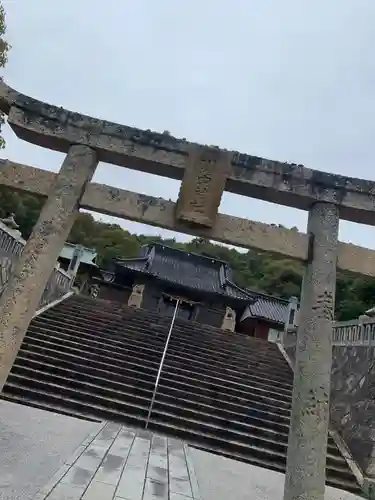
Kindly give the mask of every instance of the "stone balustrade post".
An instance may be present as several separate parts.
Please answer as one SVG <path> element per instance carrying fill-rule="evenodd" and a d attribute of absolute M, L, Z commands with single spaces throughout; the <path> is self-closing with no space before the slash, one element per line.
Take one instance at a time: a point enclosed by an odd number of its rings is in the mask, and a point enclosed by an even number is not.
<path fill-rule="evenodd" d="M 71 285 L 73 286 L 79 269 L 84 252 L 84 248 L 80 245 L 76 245 L 73 251 L 72 259 L 71 260 L 68 267 L 67 271 L 71 278 Z"/>
<path fill-rule="evenodd" d="M 332 331 L 333 321 L 339 217 L 338 207 L 333 204 L 318 202 L 310 208 L 308 223 L 308 231 L 310 239 L 307 264 L 303 282 L 297 339 L 292 406 L 285 481 L 284 500 L 324 500 L 326 473 L 325 474 L 329 417 L 329 401 L 332 358 Z"/>
<path fill-rule="evenodd" d="M 226 307 L 226 309 L 221 326 L 221 329 L 227 331 L 233 332 L 235 331 L 236 321 L 236 312 L 230 307 Z"/>
<path fill-rule="evenodd" d="M 132 291 L 129 297 L 128 302 L 128 306 L 136 309 L 141 308 L 145 286 L 144 284 L 135 284 L 132 289 Z"/>
<path fill-rule="evenodd" d="M 39 217 L 16 265 L 8 284 L 0 298 L 0 390 L 2 390 L 22 342 L 30 322 L 35 312 L 49 278 L 53 270 L 60 252 L 69 234 L 79 210 L 79 203 L 87 183 L 91 180 L 97 165 L 97 156 L 95 151 L 85 146 L 74 145 L 70 148 L 48 197 L 42 209 Z"/>

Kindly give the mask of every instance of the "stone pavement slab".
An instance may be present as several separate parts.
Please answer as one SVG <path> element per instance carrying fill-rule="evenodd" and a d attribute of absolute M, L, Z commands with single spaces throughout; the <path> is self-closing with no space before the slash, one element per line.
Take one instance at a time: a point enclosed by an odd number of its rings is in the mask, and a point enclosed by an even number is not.
<path fill-rule="evenodd" d="M 84 442 L 80 444 L 72 455 L 46 485 L 39 490 L 32 500 L 194 500 L 201 500 L 193 467 L 185 445 L 182 441 L 161 436 L 148 431 L 133 429 L 109 422 L 104 424 L 101 429 Z"/>
<path fill-rule="evenodd" d="M 284 474 L 261 468 L 203 451 L 189 447 L 188 454 L 189 458 L 193 463 L 196 476 L 199 483 L 200 492 L 203 500 L 279 500 L 283 498 L 284 482 Z M 359 500 L 361 497 L 327 486 L 325 500 Z"/>
<path fill-rule="evenodd" d="M 144 430 L 137 430 L 111 423 L 96 424 L 0 400 L 0 500 L 193 500 L 250 500 L 279 500 L 283 496 L 284 475 L 268 470 L 242 463 L 189 447 L 180 440 L 158 435 Z M 327 487 L 326 500 L 354 500 L 360 497 Z"/>
<path fill-rule="evenodd" d="M 50 412 L 0 400 L 0 500 L 31 500 L 35 494 L 63 464 L 65 460 L 73 451 L 92 431 L 99 431 L 100 424 L 85 421 Z"/>

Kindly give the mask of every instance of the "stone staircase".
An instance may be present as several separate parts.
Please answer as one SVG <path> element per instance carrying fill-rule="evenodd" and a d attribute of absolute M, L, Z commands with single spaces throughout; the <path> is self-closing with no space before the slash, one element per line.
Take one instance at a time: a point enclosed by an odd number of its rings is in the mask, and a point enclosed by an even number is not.
<path fill-rule="evenodd" d="M 149 424 L 149 429 L 162 433 L 180 437 L 194 446 L 269 469 L 284 472 L 285 468 L 292 390 L 292 372 L 275 344 L 228 333 L 182 320 L 176 320 Z M 106 419 L 143 427 L 147 418 L 155 382 L 171 319 L 141 310 L 135 311 L 115 303 L 74 296 L 42 314 L 32 321 L 2 395 L 5 399 L 88 419 Z M 331 438 L 328 445 L 327 484 L 356 493 L 361 491 L 355 479 Z"/>

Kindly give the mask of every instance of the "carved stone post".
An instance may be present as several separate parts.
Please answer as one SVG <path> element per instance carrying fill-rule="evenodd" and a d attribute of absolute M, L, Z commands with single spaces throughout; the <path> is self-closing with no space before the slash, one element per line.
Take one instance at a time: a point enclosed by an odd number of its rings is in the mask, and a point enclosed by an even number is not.
<path fill-rule="evenodd" d="M 309 211 L 308 230 L 310 237 L 308 261 L 303 282 L 302 299 L 299 320 L 297 339 L 292 408 L 285 482 L 284 500 L 324 500 L 326 455 L 329 418 L 329 400 L 332 357 L 332 328 L 336 275 L 336 258 L 339 222 L 338 206 L 326 203 L 316 203 Z"/>
<path fill-rule="evenodd" d="M 53 270 L 60 252 L 69 234 L 79 209 L 79 202 L 84 192 L 86 184 L 92 177 L 97 165 L 96 153 L 89 147 L 74 145 L 69 150 L 47 200 L 43 207 L 38 220 L 27 242 L 6 288 L 0 299 L 0 391 L 2 389 L 16 357 L 30 322 L 37 308 L 47 282 Z"/>
<path fill-rule="evenodd" d="M 233 332 L 235 331 L 236 319 L 236 313 L 232 308 L 228 307 L 226 307 L 226 311 L 222 322 L 221 329 L 224 330 L 228 331 Z"/>
<path fill-rule="evenodd" d="M 128 307 L 132 307 L 137 309 L 141 307 L 145 285 L 135 284 L 132 289 L 132 292 L 128 300 Z"/>
<path fill-rule="evenodd" d="M 79 245 L 76 245 L 73 252 L 72 258 L 69 264 L 67 271 L 70 276 L 71 276 L 72 281 L 72 285 L 73 285 L 77 275 L 83 255 L 84 255 L 84 250 L 83 246 Z"/>

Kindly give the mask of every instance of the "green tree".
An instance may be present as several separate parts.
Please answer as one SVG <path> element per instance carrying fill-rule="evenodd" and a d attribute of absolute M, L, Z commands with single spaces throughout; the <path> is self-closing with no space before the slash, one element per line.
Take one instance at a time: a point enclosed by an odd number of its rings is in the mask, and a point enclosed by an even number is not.
<path fill-rule="evenodd" d="M 155 241 L 186 251 L 207 255 L 220 260 L 228 262 L 233 271 L 233 281 L 240 286 L 274 295 L 287 298 L 292 295 L 299 296 L 303 273 L 303 266 L 299 263 L 291 260 L 278 258 L 272 255 L 253 250 L 239 252 L 235 249 L 213 243 L 203 238 L 194 238 L 186 243 L 177 242 L 174 238 L 164 239 L 160 236 L 152 236 L 143 234 L 135 235 L 115 224 L 109 224 L 98 221 L 89 213 L 84 212 L 79 214 L 70 234 L 69 241 L 76 244 L 81 244 L 87 247 L 95 249 L 98 253 L 98 263 L 103 267 L 109 266 L 111 259 L 116 258 L 136 257 L 139 253 L 141 246 Z M 375 281 L 370 279 L 358 278 L 339 272 L 337 281 L 336 298 L 336 320 L 349 320 L 357 317 L 375 304 Z M 15 218 L 25 239 L 29 236 L 38 216 L 44 200 L 28 193 L 14 191 L 0 185 L 0 217 L 4 217 L 11 213 L 15 213 Z"/>
<path fill-rule="evenodd" d="M 0 68 L 4 68 L 7 62 L 8 58 L 8 53 L 10 49 L 10 45 L 8 43 L 5 38 L 6 30 L 6 21 L 5 10 L 2 2 L 0 2 Z M 0 130 L 5 121 L 4 114 L 0 112 Z M 5 148 L 5 143 L 4 139 L 0 135 L 0 148 Z"/>

